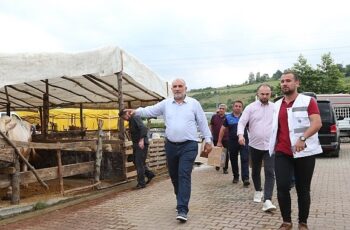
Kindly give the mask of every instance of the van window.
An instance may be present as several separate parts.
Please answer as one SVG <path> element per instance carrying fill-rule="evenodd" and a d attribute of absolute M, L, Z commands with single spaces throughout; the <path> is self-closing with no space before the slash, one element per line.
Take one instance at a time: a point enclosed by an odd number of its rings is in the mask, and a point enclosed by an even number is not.
<path fill-rule="evenodd" d="M 318 103 L 318 105 L 320 112 L 321 120 L 324 121 L 331 121 L 332 117 L 331 116 L 331 108 L 329 103 Z"/>

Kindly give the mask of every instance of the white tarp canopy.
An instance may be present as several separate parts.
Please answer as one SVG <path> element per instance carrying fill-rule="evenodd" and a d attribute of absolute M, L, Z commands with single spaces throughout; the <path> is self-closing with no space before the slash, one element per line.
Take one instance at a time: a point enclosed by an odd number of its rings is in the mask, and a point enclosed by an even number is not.
<path fill-rule="evenodd" d="M 133 57 L 117 47 L 107 47 L 101 49 L 87 52 L 75 53 L 46 53 L 0 54 L 0 110 L 6 109 L 6 104 L 10 102 L 11 110 L 16 110 L 37 108 L 43 106 L 43 95 L 46 91 L 47 85 L 49 97 L 50 107 L 76 107 L 83 103 L 83 106 L 89 108 L 118 108 L 118 86 L 117 73 L 122 72 L 122 90 L 124 101 L 130 105 L 144 103 L 153 103 L 162 100 L 168 96 L 168 84 L 148 68 Z"/>

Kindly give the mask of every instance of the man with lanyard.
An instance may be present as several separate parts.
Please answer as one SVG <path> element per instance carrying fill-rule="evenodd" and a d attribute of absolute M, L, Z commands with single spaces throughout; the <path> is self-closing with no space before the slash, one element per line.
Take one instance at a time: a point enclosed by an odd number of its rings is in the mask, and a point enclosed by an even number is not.
<path fill-rule="evenodd" d="M 239 179 L 238 153 L 240 151 L 241 167 L 241 176 L 244 186 L 248 186 L 250 184 L 249 179 L 249 164 L 248 145 L 248 141 L 247 130 L 245 129 L 244 135 L 247 143 L 241 146 L 238 142 L 237 129 L 238 123 L 242 113 L 243 109 L 243 101 L 235 100 L 232 105 L 233 113 L 226 115 L 226 118 L 220 130 L 219 137 L 217 145 L 219 147 L 223 146 L 222 142 L 225 131 L 228 127 L 229 133 L 229 139 L 228 146 L 230 157 L 231 164 L 233 175 L 233 183 L 238 183 Z"/>
<path fill-rule="evenodd" d="M 186 222 L 191 191 L 191 175 L 194 162 L 198 152 L 198 142 L 197 126 L 205 139 L 204 152 L 209 153 L 212 148 L 212 137 L 205 114 L 200 104 L 197 100 L 186 95 L 186 82 L 182 79 L 175 79 L 172 83 L 173 98 L 168 98 L 154 105 L 143 108 L 139 108 L 135 110 L 131 109 L 126 109 L 129 113 L 139 115 L 143 117 L 157 117 L 163 114 L 166 128 L 165 133 L 167 139 L 165 145 L 168 169 L 173 186 L 177 201 L 177 214 L 176 219 L 182 222 Z"/>
<path fill-rule="evenodd" d="M 213 140 L 214 146 L 217 146 L 218 139 L 220 130 L 222 125 L 225 120 L 225 113 L 227 109 L 227 106 L 224 104 L 220 104 L 218 110 L 217 114 L 214 114 L 211 119 L 210 124 L 210 126 L 209 126 L 213 136 Z M 223 147 L 226 148 L 226 153 L 225 164 L 223 168 L 223 172 L 224 174 L 228 174 L 228 170 L 227 172 L 228 166 L 229 155 L 228 150 L 228 134 L 227 129 L 222 140 Z M 221 167 L 216 167 L 216 170 L 219 170 L 220 168 Z"/>
<path fill-rule="evenodd" d="M 275 154 L 275 170 L 277 190 L 277 195 L 283 222 L 279 229 L 284 230 L 292 230 L 290 185 L 292 176 L 295 175 L 295 186 L 298 198 L 298 221 L 299 223 L 298 228 L 303 230 L 308 229 L 307 222 L 311 202 L 310 197 L 310 190 L 311 182 L 315 165 L 315 155 L 321 153 L 322 149 L 319 143 L 317 131 L 321 128 L 322 124 L 317 103 L 314 99 L 306 95 L 298 94 L 297 89 L 300 84 L 298 76 L 293 71 L 286 71 L 281 77 L 280 84 L 284 97 L 275 102 L 275 109 L 273 121 L 273 129 L 271 137 L 269 150 L 271 154 Z"/>

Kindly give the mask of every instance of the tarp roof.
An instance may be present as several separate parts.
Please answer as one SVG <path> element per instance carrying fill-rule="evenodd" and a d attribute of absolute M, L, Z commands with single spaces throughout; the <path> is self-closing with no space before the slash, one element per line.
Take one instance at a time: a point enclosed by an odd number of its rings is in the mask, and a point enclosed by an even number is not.
<path fill-rule="evenodd" d="M 11 110 L 19 110 L 37 108 L 43 105 L 42 97 L 46 90 L 45 80 L 48 80 L 50 107 L 78 107 L 81 102 L 85 108 L 118 108 L 118 86 L 117 73 L 123 72 L 122 90 L 125 103 L 138 104 L 139 106 L 141 102 L 152 103 L 162 100 L 168 96 L 168 84 L 147 67 L 118 47 L 107 47 L 89 52 L 73 53 L 37 53 L 31 54 L 27 53 L 17 54 L 0 54 L 0 110 L 5 110 L 8 100 L 11 104 Z"/>

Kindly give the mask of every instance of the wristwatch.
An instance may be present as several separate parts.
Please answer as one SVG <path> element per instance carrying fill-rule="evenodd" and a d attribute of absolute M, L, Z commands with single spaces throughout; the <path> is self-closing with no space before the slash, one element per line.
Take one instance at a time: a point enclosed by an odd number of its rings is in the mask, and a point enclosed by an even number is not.
<path fill-rule="evenodd" d="M 304 136 L 300 136 L 299 139 L 302 141 L 306 141 L 306 138 Z"/>

